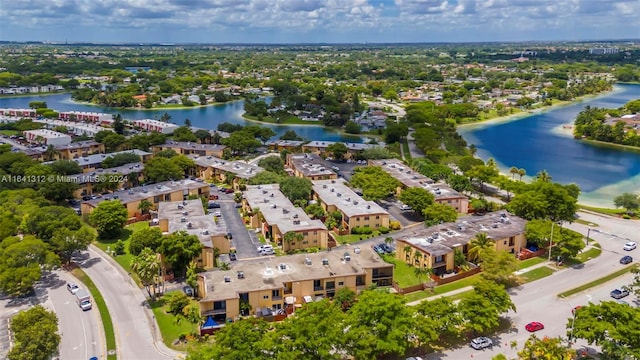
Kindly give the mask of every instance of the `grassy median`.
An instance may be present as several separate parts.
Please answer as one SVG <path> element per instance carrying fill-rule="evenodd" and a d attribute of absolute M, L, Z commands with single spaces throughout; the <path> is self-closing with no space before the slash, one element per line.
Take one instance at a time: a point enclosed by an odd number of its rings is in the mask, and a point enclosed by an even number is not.
<path fill-rule="evenodd" d="M 559 297 L 564 298 L 594 287 L 605 283 L 629 272 L 638 266 L 634 264 L 625 267 L 622 269 L 603 277 L 587 283 L 567 291 L 558 294 Z"/>
<path fill-rule="evenodd" d="M 84 284 L 91 294 L 94 303 L 99 311 L 104 329 L 107 352 L 107 360 L 117 360 L 115 335 L 112 321 L 105 302 L 101 294 L 89 276 L 82 270 L 77 267 L 70 272 Z M 109 355 L 110 351 L 114 354 Z"/>

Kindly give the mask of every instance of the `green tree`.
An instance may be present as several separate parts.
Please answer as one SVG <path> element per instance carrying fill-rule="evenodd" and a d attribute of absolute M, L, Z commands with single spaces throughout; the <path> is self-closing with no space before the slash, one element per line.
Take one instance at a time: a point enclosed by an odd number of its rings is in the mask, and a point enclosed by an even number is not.
<path fill-rule="evenodd" d="M 189 126 L 183 125 L 185 126 L 181 126 L 174 130 L 173 135 L 173 139 L 177 141 L 179 141 L 196 142 L 198 138 L 196 136 L 192 131 Z"/>
<path fill-rule="evenodd" d="M 178 180 L 184 178 L 184 172 L 182 168 L 170 159 L 159 157 L 155 157 L 146 163 L 143 172 L 146 179 L 150 182 L 161 182 L 171 180 Z"/>
<path fill-rule="evenodd" d="M 506 251 L 497 251 L 492 247 L 482 250 L 480 253 L 482 273 L 481 274 L 482 278 L 502 284 L 507 285 L 513 282 L 514 277 L 514 273 L 518 268 L 518 261 L 514 255 Z"/>
<path fill-rule="evenodd" d="M 86 250 L 89 244 L 91 244 L 95 238 L 95 234 L 89 227 L 84 226 L 79 229 L 74 231 L 64 227 L 57 230 L 53 235 L 51 242 L 53 249 L 60 257 L 62 261 L 69 264 L 73 255 L 77 251 Z"/>
<path fill-rule="evenodd" d="M 360 133 L 362 130 L 361 126 L 357 123 L 353 121 L 348 121 L 345 125 L 345 132 L 348 134 L 360 134 Z"/>
<path fill-rule="evenodd" d="M 305 209 L 305 213 L 307 213 L 311 218 L 315 219 L 319 219 L 325 216 L 325 212 L 323 208 L 318 204 L 310 204 L 312 205 L 308 205 Z"/>
<path fill-rule="evenodd" d="M 260 141 L 256 140 L 255 136 L 251 132 L 244 130 L 232 132 L 230 136 L 221 140 L 222 144 L 228 146 L 233 153 L 243 154 L 241 153 L 251 153 L 255 151 L 261 145 Z"/>
<path fill-rule="evenodd" d="M 263 158 L 258 161 L 258 166 L 263 168 L 267 171 L 273 172 L 279 174 L 286 174 L 284 167 L 284 161 L 276 154 L 273 156 L 268 156 Z"/>
<path fill-rule="evenodd" d="M 104 239 L 117 237 L 123 228 L 128 218 L 128 213 L 126 209 L 119 200 L 101 201 L 89 216 L 89 222 L 96 228 L 99 237 Z"/>
<path fill-rule="evenodd" d="M 133 232 L 129 238 L 129 253 L 135 256 L 141 253 L 144 248 L 149 248 L 156 253 L 162 242 L 163 236 L 161 230 L 157 227 L 150 227 L 148 228 L 140 229 Z"/>
<path fill-rule="evenodd" d="M 197 284 L 198 270 L 197 262 L 192 260 L 189 264 L 187 268 L 186 277 L 186 283 L 194 289 L 194 292 L 198 288 Z"/>
<path fill-rule="evenodd" d="M 8 353 L 8 360 L 46 360 L 50 359 L 57 353 L 61 338 L 58 332 L 58 320 L 54 312 L 46 310 L 41 304 L 16 314 L 11 321 L 11 329 L 13 333 L 14 346 Z"/>
<path fill-rule="evenodd" d="M 153 207 L 153 203 L 146 199 L 144 199 L 140 201 L 137 207 L 141 212 L 143 214 L 145 214 L 149 212 Z"/>
<path fill-rule="evenodd" d="M 10 237 L 3 240 L 0 244 L 0 291 L 10 296 L 19 296 L 27 294 L 33 289 L 33 285 L 40 279 L 43 271 L 59 264 L 59 259 L 53 252 L 49 251 L 48 246 L 40 240 L 30 235 L 26 235 L 21 239 L 17 237 Z"/>
<path fill-rule="evenodd" d="M 385 130 L 385 143 L 390 144 L 394 143 L 399 142 L 408 135 L 408 126 L 404 123 L 397 123 L 393 122 L 395 123 L 388 124 Z"/>
<path fill-rule="evenodd" d="M 270 171 L 262 171 L 248 181 L 250 185 L 255 185 L 270 184 L 279 183 L 285 179 L 286 177 L 280 174 L 275 173 Z"/>
<path fill-rule="evenodd" d="M 348 287 L 342 287 L 337 290 L 333 299 L 333 302 L 339 306 L 343 311 L 349 310 L 356 301 L 356 293 Z"/>
<path fill-rule="evenodd" d="M 478 281 L 474 286 L 474 292 L 460 301 L 458 308 L 465 321 L 465 327 L 477 334 L 485 333 L 498 327 L 501 314 L 510 310 L 516 311 L 516 309 L 503 285 L 498 284 L 490 281 Z"/>
<path fill-rule="evenodd" d="M 202 246 L 197 236 L 188 234 L 186 231 L 179 231 L 164 237 L 159 249 L 159 252 L 163 254 L 166 261 L 171 264 L 172 268 L 176 273 L 180 273 L 185 270 L 190 261 L 201 254 Z"/>
<path fill-rule="evenodd" d="M 83 172 L 82 168 L 78 164 L 77 162 L 70 160 L 57 160 L 47 166 L 50 166 L 54 173 L 62 175 L 69 175 L 78 174 Z"/>
<path fill-rule="evenodd" d="M 424 212 L 422 211 L 434 203 L 434 195 L 429 191 L 423 188 L 419 187 L 412 187 L 403 190 L 398 199 L 403 203 L 411 207 L 415 211 L 420 214 Z"/>
<path fill-rule="evenodd" d="M 573 222 L 575 213 L 577 210 L 577 199 L 574 187 L 567 187 L 560 184 L 543 181 L 537 181 L 527 186 L 522 192 L 517 194 L 510 202 L 507 206 L 509 211 L 528 220 L 537 219 L 549 219 L 556 222 L 561 221 Z"/>
<path fill-rule="evenodd" d="M 344 143 L 340 142 L 336 142 L 326 147 L 326 153 L 331 154 L 335 160 L 343 160 L 345 155 L 348 151 L 347 147 Z"/>
<path fill-rule="evenodd" d="M 479 259 L 482 260 L 482 253 L 486 250 L 495 248 L 495 244 L 493 240 L 488 237 L 487 233 L 483 232 L 476 234 L 475 238 L 472 239 L 469 244 L 469 248 L 468 253 L 471 260 L 475 260 Z"/>
<path fill-rule="evenodd" d="M 524 348 L 520 351 L 518 353 L 519 358 L 524 360 L 527 359 L 537 359 L 572 360 L 576 358 L 576 351 L 563 344 L 563 339 L 558 337 L 554 338 L 545 337 L 541 339 L 537 338 L 533 333 L 525 343 Z"/>
<path fill-rule="evenodd" d="M 280 182 L 279 186 L 280 190 L 291 202 L 295 202 L 297 200 L 309 200 L 311 196 L 312 189 L 312 185 L 311 181 L 305 178 L 295 177 L 286 177 Z"/>
<path fill-rule="evenodd" d="M 42 206 L 32 210 L 27 217 L 26 216 L 22 225 L 26 233 L 32 234 L 46 242 L 49 242 L 57 230 L 64 228 L 71 230 L 77 230 L 81 228 L 82 224 L 81 220 L 73 210 L 69 208 L 60 206 Z"/>
<path fill-rule="evenodd" d="M 392 177 L 378 166 L 370 166 L 366 167 L 356 167 L 354 170 L 354 174 L 350 181 L 353 186 L 361 189 L 363 193 L 363 197 L 367 200 L 378 200 L 386 198 L 395 193 L 396 190 L 400 185 L 399 181 Z"/>
<path fill-rule="evenodd" d="M 201 144 L 206 144 L 211 143 L 212 136 L 210 132 L 206 130 L 202 129 L 199 129 L 194 132 L 194 134 Z"/>
<path fill-rule="evenodd" d="M 160 261 L 158 256 L 155 251 L 149 248 L 144 248 L 139 254 L 132 259 L 131 264 L 131 270 L 137 274 L 148 293 L 151 299 L 155 299 L 156 291 L 155 285 L 158 281 L 160 270 Z M 153 285 L 153 292 L 151 292 L 151 288 Z"/>
<path fill-rule="evenodd" d="M 425 218 L 425 226 L 431 226 L 447 222 L 454 222 L 457 218 L 457 214 L 456 210 L 452 207 L 438 202 L 434 202 L 425 208 L 422 212 Z"/>
<path fill-rule="evenodd" d="M 629 214 L 635 213 L 640 207 L 640 201 L 638 195 L 631 193 L 627 192 L 615 197 L 614 200 L 614 204 L 617 209 L 621 207 L 626 209 Z"/>
<path fill-rule="evenodd" d="M 112 124 L 112 127 L 116 134 L 124 134 L 125 129 L 125 125 L 123 121 L 121 114 L 117 114 L 114 118 L 114 120 Z"/>
<path fill-rule="evenodd" d="M 349 328 L 345 335 L 348 340 L 348 352 L 357 359 L 369 359 L 384 355 L 403 355 L 410 345 L 407 334 L 411 333 L 415 325 L 415 320 L 412 309 L 407 307 L 403 298 L 395 294 L 373 290 L 369 290 L 360 294 L 358 300 L 349 311 L 347 322 Z"/>
<path fill-rule="evenodd" d="M 238 360 L 266 360 L 274 358 L 266 350 L 265 339 L 270 328 L 269 324 L 263 320 L 258 318 L 251 317 L 227 324 L 221 329 L 214 334 L 214 341 L 201 346 L 195 347 L 187 354 L 187 360 L 235 359 Z M 237 340 L 242 338 L 242 342 Z"/>
<path fill-rule="evenodd" d="M 189 298 L 184 292 L 180 291 L 174 291 L 165 295 L 165 302 L 167 306 L 167 312 L 175 315 L 182 314 L 184 308 L 188 306 L 191 302 Z"/>
<path fill-rule="evenodd" d="M 421 340 L 426 343 L 441 338 L 445 338 L 458 335 L 462 331 L 461 327 L 464 323 L 464 320 L 456 305 L 448 298 L 442 297 L 431 301 L 426 301 L 419 303 L 416 307 L 416 314 L 420 317 L 417 323 L 417 328 L 426 328 L 421 331 L 429 336 Z M 435 332 L 435 338 L 430 334 L 429 330 Z"/>
<path fill-rule="evenodd" d="M 302 138 L 296 134 L 295 130 L 287 130 L 278 138 L 281 140 L 300 141 L 302 140 Z"/>

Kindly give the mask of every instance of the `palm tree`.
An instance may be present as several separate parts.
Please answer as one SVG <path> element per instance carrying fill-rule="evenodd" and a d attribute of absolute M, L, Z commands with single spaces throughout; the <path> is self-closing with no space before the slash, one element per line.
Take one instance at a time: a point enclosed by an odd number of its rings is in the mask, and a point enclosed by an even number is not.
<path fill-rule="evenodd" d="M 144 200 L 141 200 L 137 207 L 141 212 L 143 214 L 149 213 L 148 212 L 151 208 L 152 210 L 153 205 L 151 202 L 146 199 L 142 199 Z"/>
<path fill-rule="evenodd" d="M 296 241 L 301 241 L 304 239 L 304 235 L 301 233 L 290 231 L 286 233 L 285 233 L 283 238 L 285 243 L 287 244 L 287 249 L 284 250 L 288 252 L 290 245 Z"/>
<path fill-rule="evenodd" d="M 423 256 L 424 255 L 420 252 L 416 251 L 415 253 L 414 251 L 414 264 L 419 263 L 420 260 Z"/>
<path fill-rule="evenodd" d="M 50 161 L 54 160 L 55 158 L 58 153 L 58 151 L 56 150 L 54 145 L 49 144 L 46 149 L 44 153 L 46 159 Z"/>
<path fill-rule="evenodd" d="M 523 168 L 519 168 L 518 170 L 519 180 L 522 181 L 522 177 L 526 175 L 526 170 Z"/>
<path fill-rule="evenodd" d="M 511 167 L 509 170 L 509 172 L 512 176 L 512 179 L 514 179 L 515 175 L 518 174 L 519 170 L 519 169 L 515 167 Z"/>
<path fill-rule="evenodd" d="M 497 164 L 494 158 L 489 158 L 486 163 L 487 166 L 491 168 L 496 168 L 497 166 Z"/>
<path fill-rule="evenodd" d="M 482 232 L 477 234 L 475 238 L 470 242 L 469 255 L 472 261 L 482 257 L 482 253 L 486 250 L 494 247 L 494 242 L 489 238 L 485 232 Z"/>
<path fill-rule="evenodd" d="M 420 282 L 421 283 L 422 283 L 422 279 L 424 276 L 428 277 L 433 274 L 433 269 L 428 267 L 417 267 L 415 268 L 414 269 L 414 274 L 418 279 Z"/>
<path fill-rule="evenodd" d="M 552 178 L 548 173 L 546 170 L 541 170 L 536 176 L 536 180 L 538 180 L 544 182 L 550 182 Z"/>
<path fill-rule="evenodd" d="M 155 287 L 152 295 L 150 287 L 155 284 L 159 276 L 160 264 L 159 258 L 155 252 L 149 248 L 144 248 L 138 256 L 134 257 L 131 263 L 131 268 L 138 276 L 141 282 L 146 289 L 150 297 L 154 300 L 156 291 Z"/>
<path fill-rule="evenodd" d="M 405 258 L 408 263 L 410 262 L 411 256 L 413 251 L 413 247 L 409 246 L 411 245 L 405 245 L 403 249 L 405 254 Z"/>
<path fill-rule="evenodd" d="M 473 144 L 472 143 L 469 147 L 469 149 L 471 156 L 475 156 L 477 152 L 477 147 Z"/>

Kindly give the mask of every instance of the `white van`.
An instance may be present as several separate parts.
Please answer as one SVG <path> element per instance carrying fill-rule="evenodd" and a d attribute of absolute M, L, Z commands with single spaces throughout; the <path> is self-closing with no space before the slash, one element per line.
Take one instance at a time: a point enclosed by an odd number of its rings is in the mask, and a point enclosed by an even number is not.
<path fill-rule="evenodd" d="M 90 310 L 92 307 L 91 298 L 89 292 L 85 289 L 80 289 L 75 293 L 76 299 L 76 301 L 79 307 L 84 311 Z"/>

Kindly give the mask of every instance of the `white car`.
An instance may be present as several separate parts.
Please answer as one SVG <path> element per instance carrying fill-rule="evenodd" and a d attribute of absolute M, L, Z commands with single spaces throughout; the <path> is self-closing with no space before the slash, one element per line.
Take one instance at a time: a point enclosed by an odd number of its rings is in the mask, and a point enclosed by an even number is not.
<path fill-rule="evenodd" d="M 68 291 L 72 294 L 75 294 L 80 288 L 77 284 L 71 283 L 67 283 L 67 287 Z"/>
<path fill-rule="evenodd" d="M 217 217 L 221 217 L 222 215 L 220 211 L 215 211 L 214 213 L 213 211 L 213 216 Z"/>
<path fill-rule="evenodd" d="M 403 203 L 400 207 L 400 209 L 404 211 L 408 211 L 412 210 L 412 207 L 408 205 L 404 204 Z"/>
<path fill-rule="evenodd" d="M 260 252 L 264 251 L 265 250 L 269 250 L 273 251 L 273 246 L 269 244 L 265 244 L 257 247 L 257 251 Z"/>
<path fill-rule="evenodd" d="M 631 251 L 635 249 L 636 249 L 637 245 L 635 242 L 628 242 L 623 246 L 623 250 L 627 251 Z"/>
<path fill-rule="evenodd" d="M 480 350 L 486 348 L 492 347 L 494 345 L 493 344 L 492 340 L 486 337 L 477 337 L 479 338 L 475 338 L 471 341 L 470 345 L 473 349 Z"/>
<path fill-rule="evenodd" d="M 275 252 L 273 248 L 266 248 L 262 250 L 261 249 L 260 254 L 262 256 L 275 255 Z"/>

